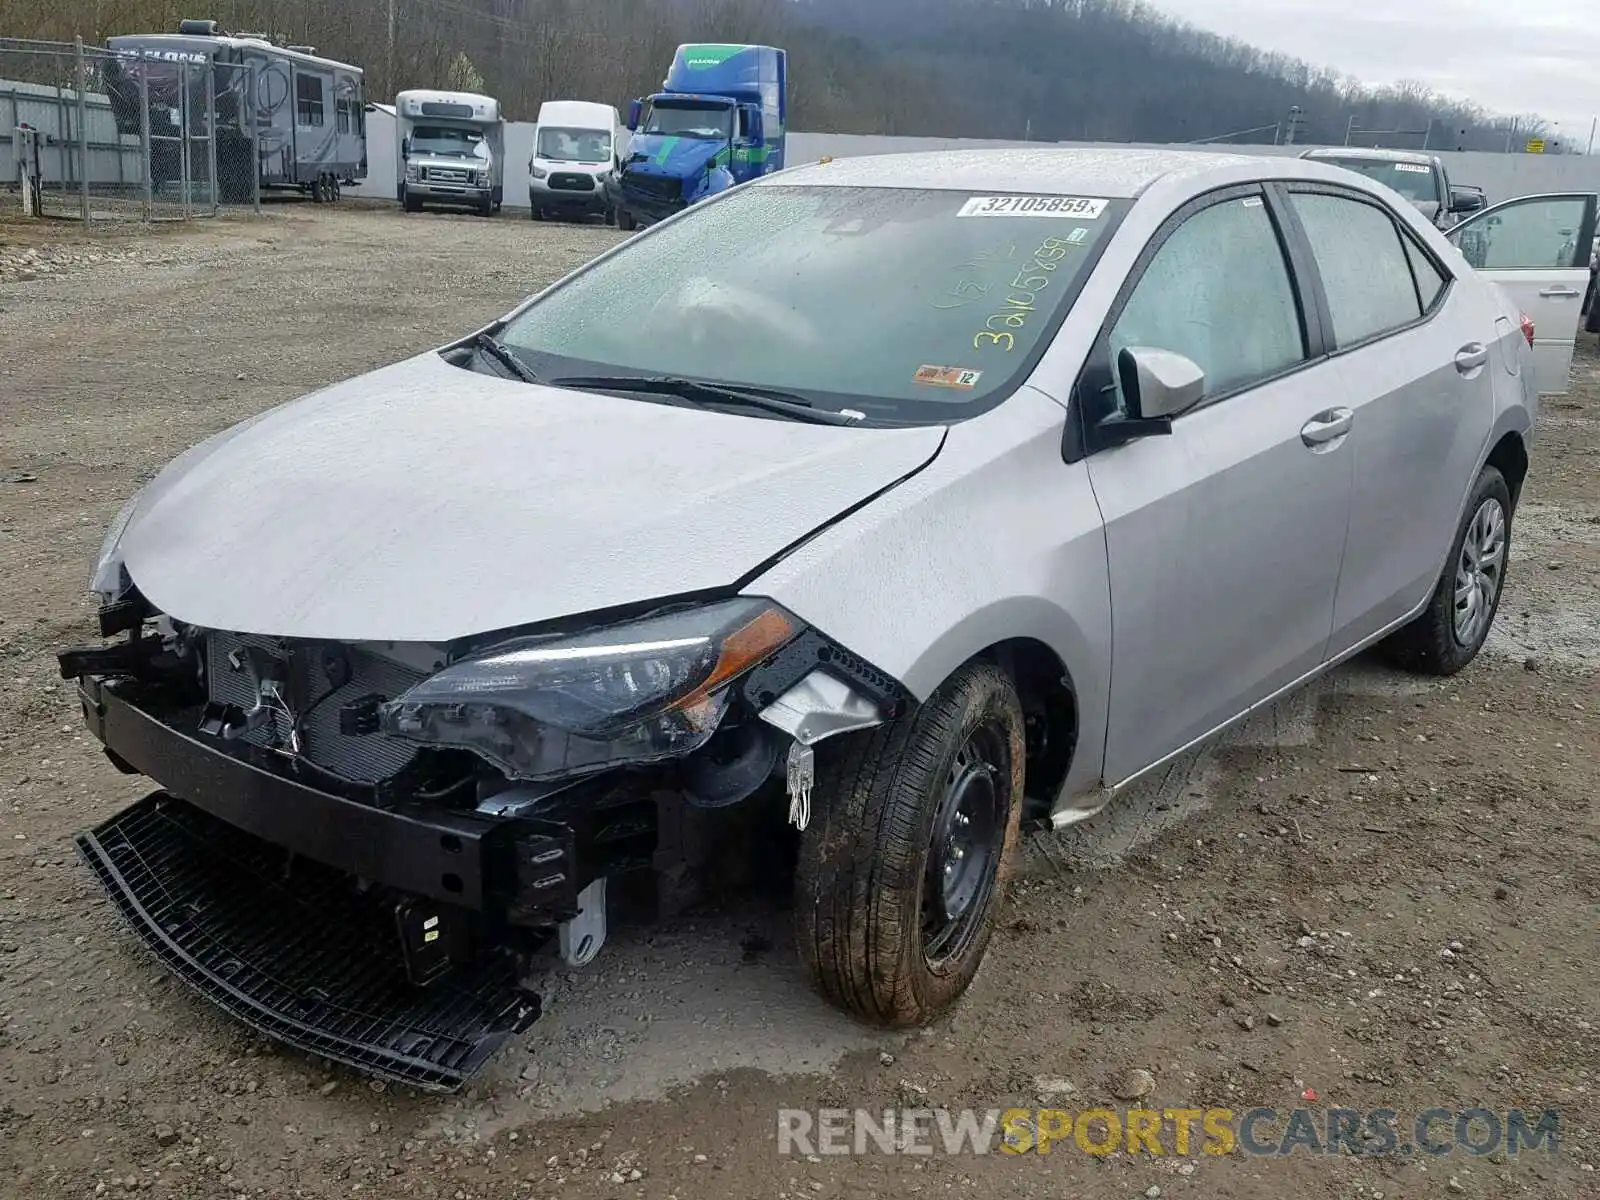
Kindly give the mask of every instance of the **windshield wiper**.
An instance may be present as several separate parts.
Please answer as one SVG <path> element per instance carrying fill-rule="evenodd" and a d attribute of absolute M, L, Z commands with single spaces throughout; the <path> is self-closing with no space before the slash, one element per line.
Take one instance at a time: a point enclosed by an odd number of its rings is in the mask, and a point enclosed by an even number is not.
<path fill-rule="evenodd" d="M 475 348 L 501 365 L 525 382 L 530 383 L 540 382 L 536 374 L 523 363 L 510 348 L 489 334 L 480 332 L 474 339 Z"/>
<path fill-rule="evenodd" d="M 859 415 L 816 408 L 810 401 L 796 394 L 779 390 L 710 383 L 682 377 L 596 376 L 574 376 L 548 380 L 550 386 L 581 390 L 608 390 L 676 396 L 694 403 L 748 407 L 806 422 L 831 425 L 852 425 L 861 419 Z"/>

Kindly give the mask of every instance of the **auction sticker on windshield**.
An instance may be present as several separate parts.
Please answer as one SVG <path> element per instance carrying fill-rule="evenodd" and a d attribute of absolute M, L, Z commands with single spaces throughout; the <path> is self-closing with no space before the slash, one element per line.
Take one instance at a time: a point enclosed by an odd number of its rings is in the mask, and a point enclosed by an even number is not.
<path fill-rule="evenodd" d="M 1100 216 L 1107 204 L 1105 199 L 1059 196 L 982 196 L 969 198 L 957 213 L 957 217 L 999 217 L 1018 216 L 1072 218 L 1092 220 Z"/>
<path fill-rule="evenodd" d="M 975 386 L 982 375 L 982 371 L 948 366 L 924 365 L 919 367 L 914 376 L 914 381 L 919 384 L 964 389 L 970 389 Z"/>
<path fill-rule="evenodd" d="M 1397 171 L 1411 173 L 1427 174 L 1431 173 L 1431 169 L 1427 165 L 1398 162 L 1393 165 Z"/>

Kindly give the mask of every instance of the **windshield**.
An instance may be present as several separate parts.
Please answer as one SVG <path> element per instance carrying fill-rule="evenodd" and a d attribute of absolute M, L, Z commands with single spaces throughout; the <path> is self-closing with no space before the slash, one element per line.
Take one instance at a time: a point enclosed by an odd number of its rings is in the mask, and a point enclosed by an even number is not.
<path fill-rule="evenodd" d="M 417 125 L 411 136 L 410 153 L 415 156 L 468 157 L 485 159 L 489 157 L 489 150 L 481 132 L 460 127 L 444 126 Z"/>
<path fill-rule="evenodd" d="M 1439 197 L 1432 168 L 1424 164 L 1357 158 L 1325 156 L 1318 160 L 1359 173 L 1382 183 L 1413 201 L 1438 202 Z"/>
<path fill-rule="evenodd" d="M 828 408 L 854 407 L 871 419 L 917 422 L 954 419 L 1015 387 L 1080 287 L 1092 251 L 1118 223 L 1127 203 L 1069 196 L 983 196 L 944 190 L 761 185 L 729 193 L 628 244 L 540 298 L 498 332 L 543 379 L 584 374 L 666 375 L 796 392 Z"/>
<path fill-rule="evenodd" d="M 570 162 L 599 163 L 609 160 L 612 155 L 610 132 L 589 129 L 541 126 L 538 132 L 536 156 L 546 160 Z"/>
<path fill-rule="evenodd" d="M 651 104 L 638 131 L 642 133 L 701 138 L 730 138 L 733 133 L 733 108 L 729 106 L 696 106 L 673 104 Z"/>

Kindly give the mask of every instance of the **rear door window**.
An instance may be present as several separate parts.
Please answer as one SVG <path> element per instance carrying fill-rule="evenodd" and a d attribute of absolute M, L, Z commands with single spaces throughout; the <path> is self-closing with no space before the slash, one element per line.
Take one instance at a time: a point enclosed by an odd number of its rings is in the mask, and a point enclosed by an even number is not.
<path fill-rule="evenodd" d="M 1391 215 L 1378 205 L 1338 194 L 1291 192 L 1291 202 L 1309 240 L 1322 279 L 1338 348 L 1352 346 L 1417 321 L 1423 313 L 1406 248 Z"/>

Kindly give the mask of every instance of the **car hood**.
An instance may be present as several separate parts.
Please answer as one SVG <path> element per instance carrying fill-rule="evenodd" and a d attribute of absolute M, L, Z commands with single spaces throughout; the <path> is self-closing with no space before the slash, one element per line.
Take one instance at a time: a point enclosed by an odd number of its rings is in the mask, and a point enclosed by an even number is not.
<path fill-rule="evenodd" d="M 820 426 L 529 385 L 463 370 L 430 352 L 257 415 L 181 455 L 148 486 L 127 521 L 119 547 L 129 574 L 149 603 L 173 618 L 204 627 L 309 639 L 439 642 L 657 598 L 729 587 L 839 515 L 931 462 L 943 441 L 942 427 L 883 429 Z"/>

